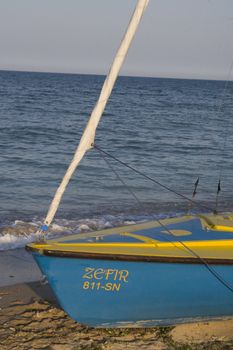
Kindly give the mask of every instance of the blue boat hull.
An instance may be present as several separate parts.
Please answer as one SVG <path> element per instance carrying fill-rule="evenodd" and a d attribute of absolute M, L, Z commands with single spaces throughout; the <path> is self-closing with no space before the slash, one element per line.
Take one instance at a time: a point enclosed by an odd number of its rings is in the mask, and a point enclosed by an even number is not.
<path fill-rule="evenodd" d="M 212 318 L 228 317 L 233 315 L 233 297 L 231 292 L 212 275 L 204 264 L 178 263 L 148 262 L 138 262 L 91 259 L 84 259 L 48 256 L 34 252 L 33 255 L 41 270 L 46 276 L 61 306 L 72 318 L 81 323 L 95 327 L 140 327 L 172 324 Z M 231 285 L 233 285 L 233 265 L 213 265 L 214 270 Z"/>

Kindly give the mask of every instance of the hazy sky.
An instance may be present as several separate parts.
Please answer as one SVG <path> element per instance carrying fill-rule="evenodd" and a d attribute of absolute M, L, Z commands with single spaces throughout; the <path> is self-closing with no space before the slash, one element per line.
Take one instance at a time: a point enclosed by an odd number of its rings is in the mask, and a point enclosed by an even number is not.
<path fill-rule="evenodd" d="M 9 0 L 0 0 L 0 69 L 60 72 L 106 74 L 137 0 Z M 121 74 L 128 75 L 135 75 L 177 77 L 210 78 L 226 79 L 233 57 L 233 0 L 151 0 L 132 46 Z"/>

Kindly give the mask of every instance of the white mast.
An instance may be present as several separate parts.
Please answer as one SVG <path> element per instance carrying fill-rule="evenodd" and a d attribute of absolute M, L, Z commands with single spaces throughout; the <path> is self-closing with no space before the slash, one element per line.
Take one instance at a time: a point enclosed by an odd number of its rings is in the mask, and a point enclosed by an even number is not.
<path fill-rule="evenodd" d="M 99 98 L 93 110 L 72 160 L 63 178 L 61 183 L 56 192 L 47 214 L 42 230 L 47 230 L 55 215 L 65 190 L 72 176 L 87 150 L 89 150 L 94 142 L 96 129 L 97 127 L 113 88 L 118 75 L 136 31 L 145 10 L 148 4 L 149 0 L 138 0 L 137 4 L 125 34 L 113 62 L 102 88 Z"/>

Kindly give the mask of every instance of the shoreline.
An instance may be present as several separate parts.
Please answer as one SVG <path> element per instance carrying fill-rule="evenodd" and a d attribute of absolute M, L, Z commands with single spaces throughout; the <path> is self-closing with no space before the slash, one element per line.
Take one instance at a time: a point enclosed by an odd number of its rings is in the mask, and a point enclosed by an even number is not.
<path fill-rule="evenodd" d="M 60 307 L 49 285 L 37 281 L 17 284 L 9 286 L 0 287 L 0 350 L 6 350 L 10 349 L 15 350 L 43 349 L 50 350 L 77 350 L 81 349 L 98 350 L 122 350 L 126 349 L 157 350 L 168 350 L 185 349 L 192 350 L 211 349 L 220 350 L 224 349 L 228 350 L 233 349 L 233 319 L 185 324 L 169 327 L 157 327 L 145 329 L 93 329 L 79 324 L 72 320 Z"/>

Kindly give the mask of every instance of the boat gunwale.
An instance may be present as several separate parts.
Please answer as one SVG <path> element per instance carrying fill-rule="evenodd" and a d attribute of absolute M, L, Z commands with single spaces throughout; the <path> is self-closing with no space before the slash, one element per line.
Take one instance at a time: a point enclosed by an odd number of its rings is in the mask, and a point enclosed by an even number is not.
<path fill-rule="evenodd" d="M 26 250 L 31 252 L 50 257 L 71 258 L 83 259 L 100 260 L 122 261 L 135 262 L 162 263 L 171 263 L 194 264 L 199 264 L 204 265 L 204 263 L 211 265 L 233 265 L 233 259 L 209 258 L 187 257 L 175 257 L 153 256 L 138 255 L 118 254 L 95 253 L 83 252 L 79 252 L 61 251 L 55 250 L 57 251 L 46 249 L 42 249 L 34 248 L 30 246 L 26 246 Z"/>

